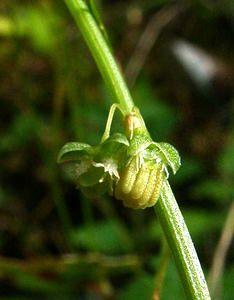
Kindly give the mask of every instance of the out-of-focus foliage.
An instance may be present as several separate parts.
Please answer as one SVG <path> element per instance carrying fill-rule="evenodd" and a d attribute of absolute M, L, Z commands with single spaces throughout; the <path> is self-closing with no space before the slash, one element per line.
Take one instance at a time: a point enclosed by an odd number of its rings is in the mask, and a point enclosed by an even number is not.
<path fill-rule="evenodd" d="M 0 299 L 7 299 L 150 299 L 155 283 L 155 276 L 160 264 L 161 230 L 152 209 L 133 211 L 122 206 L 121 202 L 107 196 L 88 200 L 70 184 L 63 172 L 55 163 L 59 148 L 68 141 L 74 140 L 94 145 L 98 143 L 103 132 L 111 100 L 99 73 L 79 32 L 63 1 L 16 1 L 0 0 L 0 97 L 1 101 L 0 136 Z M 165 10 L 169 15 L 176 5 L 179 11 L 161 30 L 150 51 L 132 89 L 134 100 L 141 110 L 153 139 L 174 144 L 182 156 L 182 166 L 177 175 L 171 180 L 175 194 L 184 215 L 206 274 L 209 274 L 213 255 L 223 228 L 228 209 L 234 198 L 234 138 L 233 107 L 234 57 L 233 48 L 234 26 L 234 10 L 233 1 L 184 1 L 134 1 L 99 1 L 103 18 L 116 56 L 123 70 L 129 63 L 138 40 L 151 19 L 158 18 L 156 24 L 163 24 L 161 11 Z M 173 260 L 170 260 L 162 290 L 162 299 L 183 299 L 183 293 Z M 222 299 L 229 300 L 233 298 L 233 253 L 229 250 L 227 254 L 225 268 L 222 278 Z M 186 66 L 187 61 L 175 54 L 182 44 L 202 58 L 202 63 L 192 69 Z M 195 69 L 207 77 L 205 82 L 196 80 Z M 119 129 L 120 117 L 115 115 L 113 131 Z M 211 74 L 205 70 L 211 59 Z"/>

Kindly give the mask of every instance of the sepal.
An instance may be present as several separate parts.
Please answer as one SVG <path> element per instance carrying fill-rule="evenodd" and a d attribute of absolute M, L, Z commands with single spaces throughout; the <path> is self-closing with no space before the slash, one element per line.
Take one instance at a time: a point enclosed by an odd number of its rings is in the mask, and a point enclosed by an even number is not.
<path fill-rule="evenodd" d="M 74 142 L 69 142 L 64 145 L 59 152 L 57 159 L 57 163 L 60 163 L 72 161 L 81 161 L 85 158 L 92 156 L 94 152 L 93 147 L 92 147 L 89 145 L 84 143 Z"/>
<path fill-rule="evenodd" d="M 160 150 L 161 153 L 160 154 L 164 163 L 169 166 L 170 166 L 174 174 L 177 172 L 181 165 L 181 160 L 180 156 L 178 152 L 172 145 L 168 143 L 161 142 L 159 143 L 154 143 Z"/>

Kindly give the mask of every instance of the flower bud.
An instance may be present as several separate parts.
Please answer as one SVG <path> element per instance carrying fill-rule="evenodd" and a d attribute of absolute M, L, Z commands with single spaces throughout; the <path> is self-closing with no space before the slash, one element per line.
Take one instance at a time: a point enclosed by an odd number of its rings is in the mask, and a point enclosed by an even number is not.
<path fill-rule="evenodd" d="M 120 179 L 117 183 L 115 191 L 115 196 L 118 200 L 122 200 L 125 206 L 135 209 L 142 209 L 153 206 L 157 201 L 160 195 L 163 181 L 165 177 L 164 167 L 162 163 L 156 163 L 152 161 L 146 161 L 138 168 L 137 156 L 132 158 L 120 174 Z"/>

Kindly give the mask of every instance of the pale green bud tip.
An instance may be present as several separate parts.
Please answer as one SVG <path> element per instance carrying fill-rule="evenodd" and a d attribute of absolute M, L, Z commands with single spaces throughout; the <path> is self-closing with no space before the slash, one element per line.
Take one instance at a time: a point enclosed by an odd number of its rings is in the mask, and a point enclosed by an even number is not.
<path fill-rule="evenodd" d="M 135 209 L 143 209 L 154 206 L 160 196 L 162 184 L 165 177 L 165 173 L 163 171 L 163 163 L 157 164 L 150 162 L 145 162 L 138 169 L 137 156 L 136 158 L 131 159 L 130 163 L 125 167 L 120 175 L 120 179 L 116 186 L 115 195 L 117 199 L 122 200 L 124 205 L 127 207 Z"/>

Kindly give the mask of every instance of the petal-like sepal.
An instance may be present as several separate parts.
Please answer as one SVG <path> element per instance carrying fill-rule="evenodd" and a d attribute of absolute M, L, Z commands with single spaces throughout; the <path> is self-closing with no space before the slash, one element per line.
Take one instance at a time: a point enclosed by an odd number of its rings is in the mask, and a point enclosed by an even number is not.
<path fill-rule="evenodd" d="M 89 145 L 84 143 L 74 142 L 69 142 L 64 145 L 59 152 L 57 159 L 57 162 L 60 163 L 72 161 L 80 161 L 83 159 L 93 155 L 94 152 L 93 147 L 92 147 Z"/>
<path fill-rule="evenodd" d="M 179 154 L 177 150 L 170 144 L 162 142 L 158 143 L 154 143 L 160 150 L 161 151 L 160 155 L 164 164 L 170 166 L 174 174 L 176 173 L 181 165 L 181 159 Z"/>

